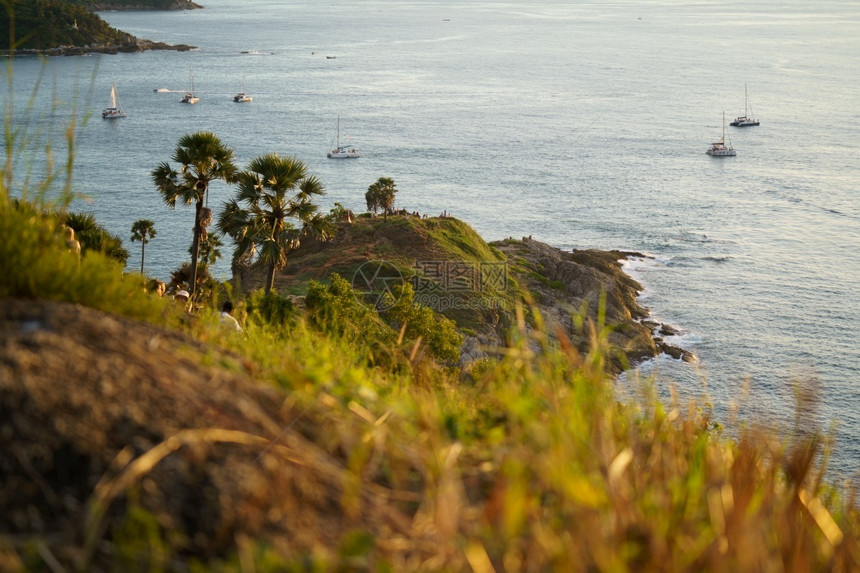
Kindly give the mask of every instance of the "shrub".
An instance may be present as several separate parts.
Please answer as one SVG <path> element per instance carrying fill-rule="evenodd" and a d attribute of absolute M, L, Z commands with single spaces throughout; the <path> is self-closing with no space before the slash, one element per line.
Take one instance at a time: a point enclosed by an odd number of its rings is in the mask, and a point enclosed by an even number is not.
<path fill-rule="evenodd" d="M 144 278 L 139 275 L 123 275 L 124 264 L 100 252 L 91 250 L 78 254 L 67 245 L 60 226 L 58 216 L 43 213 L 31 203 L 10 201 L 5 195 L 0 195 L 0 296 L 59 300 L 76 303 L 118 314 L 150 321 L 159 321 L 164 304 L 160 298 L 146 294 Z"/>
<path fill-rule="evenodd" d="M 446 317 L 434 313 L 432 309 L 414 303 L 414 291 L 410 283 L 406 282 L 393 289 L 396 300 L 386 314 L 387 318 L 399 328 L 405 327 L 405 339 L 410 340 L 422 339 L 433 356 L 437 359 L 451 363 L 456 363 L 461 355 L 459 350 L 463 342 L 463 336 L 456 329 L 456 324 Z"/>

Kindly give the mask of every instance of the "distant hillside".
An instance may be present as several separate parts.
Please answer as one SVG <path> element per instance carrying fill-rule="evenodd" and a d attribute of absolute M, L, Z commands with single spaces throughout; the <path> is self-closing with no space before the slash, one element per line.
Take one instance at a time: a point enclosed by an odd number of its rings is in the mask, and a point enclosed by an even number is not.
<path fill-rule="evenodd" d="M 174 46 L 137 38 L 111 26 L 85 6 L 93 4 L 87 0 L 74 0 L 78 3 L 65 0 L 9 0 L 9 4 L 0 11 L 0 36 L 4 44 L 0 46 L 0 53 L 12 49 L 21 52 L 37 52 L 52 55 L 64 54 L 68 55 L 94 51 L 109 53 L 139 51 L 154 49 L 188 50 L 193 47 L 184 45 Z M 159 4 L 192 4 L 178 0 L 136 0 L 138 4 L 154 5 Z M 14 30 L 15 45 L 11 45 Z"/>
<path fill-rule="evenodd" d="M 109 26 L 105 21 L 82 6 L 74 5 L 64 0 L 11 0 L 10 5 L 11 10 L 0 10 L 0 37 L 11 39 L 13 30 L 9 12 L 14 13 L 14 36 L 17 49 L 45 50 L 62 46 L 83 46 L 95 44 L 115 45 L 129 42 L 132 37 L 125 33 Z M 13 46 L 2 46 L 3 50 Z"/>

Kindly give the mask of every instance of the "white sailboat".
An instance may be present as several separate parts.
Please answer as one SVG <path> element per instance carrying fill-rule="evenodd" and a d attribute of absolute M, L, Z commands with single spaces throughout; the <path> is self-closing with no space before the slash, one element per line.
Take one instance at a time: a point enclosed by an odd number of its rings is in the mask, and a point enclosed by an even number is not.
<path fill-rule="evenodd" d="M 725 112 L 723 112 L 723 124 L 722 122 L 723 133 L 720 141 L 713 143 L 705 153 L 711 156 L 718 157 L 736 156 L 736 152 L 731 145 L 731 143 L 727 146 L 725 143 Z"/>
<path fill-rule="evenodd" d="M 242 91 L 233 97 L 233 101 L 239 103 L 249 103 L 253 101 L 253 98 L 247 95 L 245 91 L 245 75 L 243 72 L 243 84 Z"/>
<path fill-rule="evenodd" d="M 361 157 L 361 154 L 353 147 L 340 144 L 339 114 L 338 114 L 337 125 L 336 147 L 327 153 L 327 158 L 356 158 Z"/>
<path fill-rule="evenodd" d="M 745 85 L 745 111 L 743 116 L 739 116 L 729 124 L 732 126 L 740 127 L 757 126 L 761 123 L 756 119 L 751 118 L 749 115 L 752 111 L 749 102 L 746 83 Z"/>
<path fill-rule="evenodd" d="M 185 94 L 180 100 L 181 103 L 194 104 L 198 102 L 201 99 L 194 94 L 193 77 L 193 65 L 191 68 L 190 75 L 191 87 L 190 91 Z"/>
<path fill-rule="evenodd" d="M 110 96 L 111 103 L 110 107 L 106 108 L 102 111 L 102 117 L 105 119 L 113 119 L 126 117 L 126 113 L 119 107 L 115 84 L 113 84 L 111 89 Z"/>

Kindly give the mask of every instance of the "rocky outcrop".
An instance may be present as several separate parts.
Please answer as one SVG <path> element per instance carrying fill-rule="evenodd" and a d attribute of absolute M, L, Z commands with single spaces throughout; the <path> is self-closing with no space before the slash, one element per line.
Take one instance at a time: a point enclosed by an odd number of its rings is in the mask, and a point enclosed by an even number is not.
<path fill-rule="evenodd" d="M 143 52 L 153 50 L 191 51 L 197 47 L 184 44 L 174 45 L 142 39 L 133 38 L 129 41 L 121 44 L 76 46 L 64 46 L 43 50 L 19 49 L 15 51 L 15 56 L 34 55 L 59 56 L 68 56 L 83 55 L 89 53 L 102 53 L 109 54 Z M 9 55 L 9 50 L 1 50 L 0 54 Z"/>
<path fill-rule="evenodd" d="M 617 373 L 629 366 L 664 352 L 678 358 L 689 360 L 693 357 L 685 350 L 671 346 L 655 334 L 655 324 L 658 331 L 664 324 L 644 322 L 650 312 L 636 301 L 643 287 L 621 269 L 620 259 L 642 254 L 622 251 L 584 250 L 564 251 L 529 238 L 524 238 L 520 241 L 508 240 L 492 244 L 508 256 L 510 270 L 527 289 L 534 299 L 534 306 L 545 322 L 549 333 L 560 330 L 583 353 L 589 350 L 589 324 L 598 324 L 598 314 L 602 303 L 605 314 L 605 324 L 610 327 L 609 341 L 619 352 L 611 356 L 611 370 Z"/>
<path fill-rule="evenodd" d="M 131 0 L 127 1 L 117 0 L 100 1 L 96 0 L 87 4 L 91 10 L 98 11 L 114 10 L 121 11 L 165 10 L 182 10 L 201 9 L 204 7 L 190 0 L 185 0 L 139 1 Z"/>

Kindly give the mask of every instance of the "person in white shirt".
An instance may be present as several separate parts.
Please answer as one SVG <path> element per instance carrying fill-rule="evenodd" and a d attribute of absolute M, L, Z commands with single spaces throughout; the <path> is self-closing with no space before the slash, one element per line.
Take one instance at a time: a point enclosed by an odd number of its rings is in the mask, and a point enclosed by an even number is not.
<path fill-rule="evenodd" d="M 220 315 L 220 322 L 228 328 L 236 331 L 237 332 L 242 332 L 242 329 L 238 322 L 233 315 L 233 304 L 229 301 L 225 301 L 222 306 L 222 311 Z"/>

